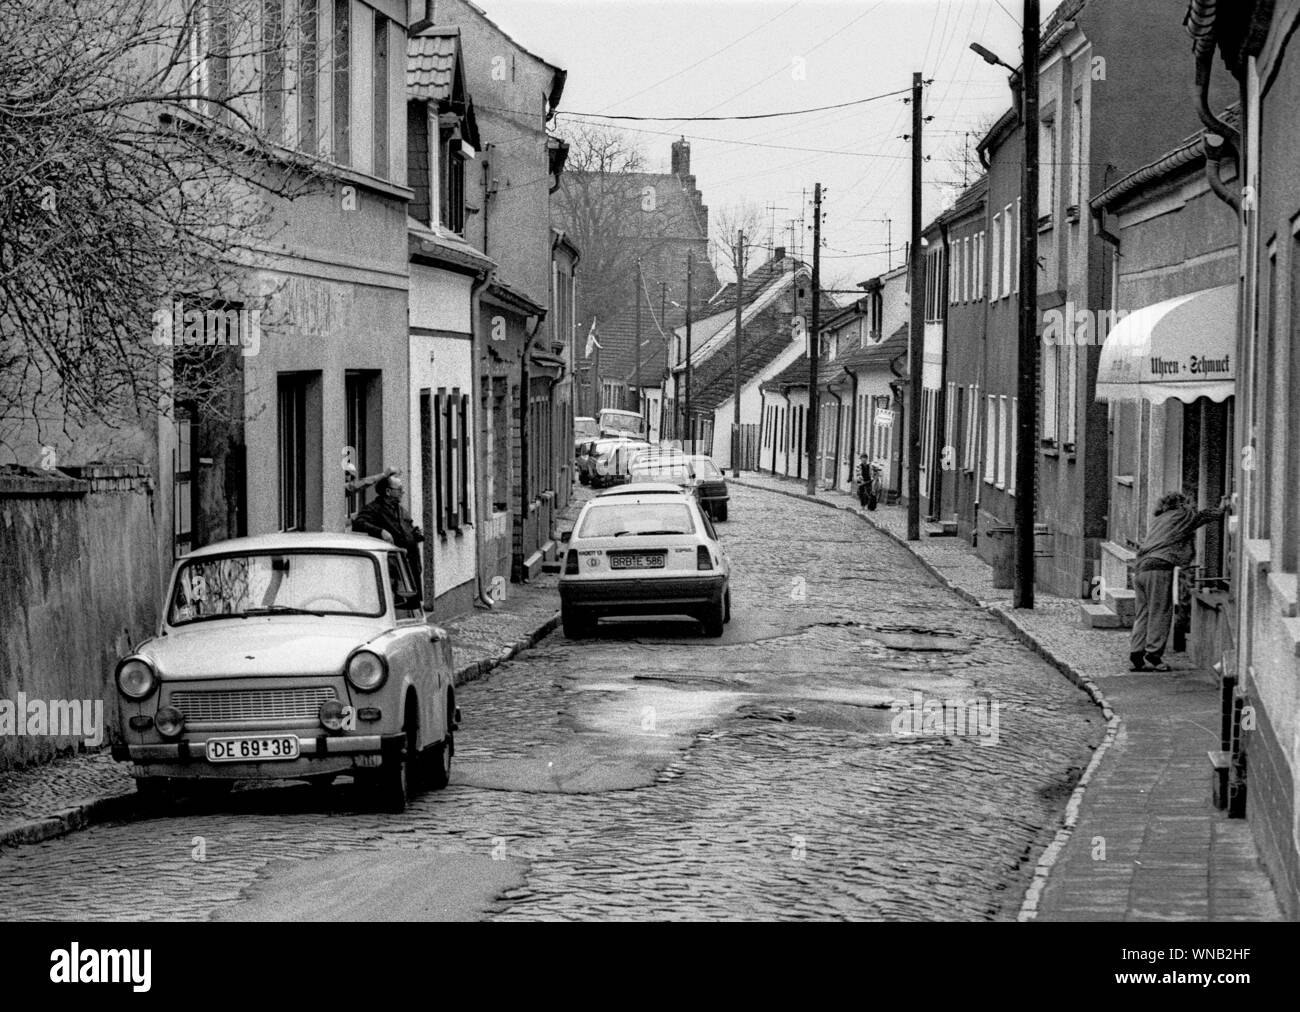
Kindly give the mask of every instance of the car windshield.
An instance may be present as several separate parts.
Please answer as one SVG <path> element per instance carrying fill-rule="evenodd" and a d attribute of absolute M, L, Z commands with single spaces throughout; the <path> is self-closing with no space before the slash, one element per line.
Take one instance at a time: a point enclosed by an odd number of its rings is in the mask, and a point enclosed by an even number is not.
<path fill-rule="evenodd" d="M 688 465 L 684 460 L 676 459 L 640 459 L 633 463 L 628 470 L 633 477 L 668 481 L 689 480 L 691 474 Z"/>
<path fill-rule="evenodd" d="M 613 537 L 658 534 L 691 534 L 696 531 L 689 509 L 685 503 L 613 503 L 591 508 L 582 522 L 578 537 Z"/>
<path fill-rule="evenodd" d="M 168 624 L 177 625 L 208 619 L 274 614 L 343 614 L 379 617 L 385 610 L 378 565 L 370 555 L 357 553 L 272 552 L 200 558 L 183 563 L 178 571 L 168 613 Z"/>
<path fill-rule="evenodd" d="M 714 462 L 709 458 L 694 458 L 692 462 L 697 477 L 705 479 L 719 479 L 724 477 Z"/>
<path fill-rule="evenodd" d="M 600 425 L 602 429 L 628 433 L 635 435 L 641 435 L 643 426 L 643 419 L 639 414 L 610 411 L 601 412 Z"/>

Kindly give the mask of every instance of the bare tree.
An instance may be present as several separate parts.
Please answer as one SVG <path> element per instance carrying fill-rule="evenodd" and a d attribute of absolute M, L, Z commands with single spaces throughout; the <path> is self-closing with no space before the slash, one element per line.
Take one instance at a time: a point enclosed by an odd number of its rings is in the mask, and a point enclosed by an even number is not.
<path fill-rule="evenodd" d="M 748 274 L 757 266 L 769 258 L 765 253 L 767 246 L 756 241 L 762 233 L 763 225 L 762 209 L 750 201 L 726 207 L 712 215 L 712 234 L 710 238 L 710 256 L 720 279 L 725 280 L 726 275 L 731 274 L 733 281 L 742 268 L 737 255 L 737 233 L 742 230 L 745 235 L 745 249 L 743 253 L 744 272 Z"/>
<path fill-rule="evenodd" d="M 260 263 L 275 233 L 283 204 L 322 180 L 316 157 L 293 154 L 282 145 L 284 65 L 288 57 L 315 71 L 318 61 L 314 3 L 299 4 L 311 25 L 264 17 L 261 0 L 8 0 L 0 9 L 0 446 L 22 434 L 139 425 L 178 397 L 201 401 L 229 380 L 231 349 L 195 345 L 179 349 L 159 337 L 158 322 L 179 300 L 189 307 L 255 306 L 259 293 L 247 291 L 249 271 Z"/>

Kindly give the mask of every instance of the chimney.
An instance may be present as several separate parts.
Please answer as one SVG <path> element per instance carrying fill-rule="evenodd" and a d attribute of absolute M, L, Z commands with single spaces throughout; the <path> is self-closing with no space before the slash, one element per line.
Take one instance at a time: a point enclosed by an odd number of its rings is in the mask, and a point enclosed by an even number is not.
<path fill-rule="evenodd" d="M 671 174 L 685 177 L 690 175 L 690 146 L 683 136 L 679 141 L 673 142 L 671 146 Z"/>
<path fill-rule="evenodd" d="M 779 246 L 774 249 L 774 260 L 778 262 L 784 259 L 786 252 L 785 247 Z"/>

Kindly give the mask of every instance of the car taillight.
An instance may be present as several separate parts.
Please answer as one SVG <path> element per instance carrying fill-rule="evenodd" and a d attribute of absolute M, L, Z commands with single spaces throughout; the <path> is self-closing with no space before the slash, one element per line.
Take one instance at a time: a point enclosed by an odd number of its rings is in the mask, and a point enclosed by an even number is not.
<path fill-rule="evenodd" d="M 697 547 L 697 570 L 712 570 L 713 566 L 709 550 L 706 546 L 702 545 Z"/>
<path fill-rule="evenodd" d="M 567 552 L 565 569 L 564 571 L 566 575 L 575 575 L 579 573 L 578 555 L 575 549 L 570 548 Z"/>

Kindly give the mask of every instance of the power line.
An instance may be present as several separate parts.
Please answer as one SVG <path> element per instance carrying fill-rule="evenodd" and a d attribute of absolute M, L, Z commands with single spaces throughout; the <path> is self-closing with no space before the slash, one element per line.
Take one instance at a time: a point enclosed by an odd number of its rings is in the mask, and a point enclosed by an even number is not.
<path fill-rule="evenodd" d="M 661 121 L 684 122 L 753 120 L 800 115 L 844 108 L 864 104 L 907 93 L 908 89 L 897 90 L 847 102 L 798 110 L 756 114 L 725 116 L 657 116 L 635 115 L 609 115 L 601 113 L 592 113 L 567 111 L 559 115 L 582 118 L 597 118 L 627 121 Z"/>
<path fill-rule="evenodd" d="M 699 60 L 665 77 L 619 101 L 625 102 L 637 97 L 695 68 L 735 46 L 740 42 L 765 28 L 798 6 L 802 0 L 796 0 L 792 4 L 759 26 Z"/>

